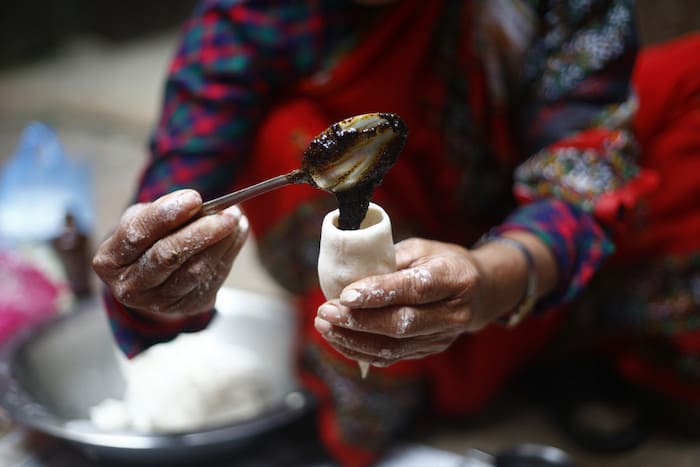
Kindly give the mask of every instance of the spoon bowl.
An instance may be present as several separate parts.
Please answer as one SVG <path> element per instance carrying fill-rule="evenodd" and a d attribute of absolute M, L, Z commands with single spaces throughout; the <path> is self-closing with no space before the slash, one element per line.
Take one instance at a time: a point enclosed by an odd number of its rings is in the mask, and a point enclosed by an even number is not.
<path fill-rule="evenodd" d="M 369 113 L 351 117 L 335 123 L 314 138 L 304 152 L 301 167 L 286 174 L 280 175 L 204 203 L 198 215 L 208 215 L 257 196 L 288 185 L 306 183 L 325 191 L 336 194 L 347 192 L 356 188 L 371 193 L 374 187 L 381 182 L 387 171 L 392 167 L 404 145 L 408 134 L 407 126 L 397 115 L 389 113 Z"/>

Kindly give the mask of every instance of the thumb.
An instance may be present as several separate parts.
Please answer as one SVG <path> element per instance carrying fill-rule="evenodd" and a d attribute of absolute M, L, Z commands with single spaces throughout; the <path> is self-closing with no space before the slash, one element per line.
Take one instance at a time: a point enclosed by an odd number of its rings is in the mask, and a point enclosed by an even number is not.
<path fill-rule="evenodd" d="M 449 292 L 447 284 L 435 279 L 432 269 L 427 264 L 419 267 L 412 267 L 387 274 L 368 277 L 350 284 L 342 292 L 340 296 L 341 304 L 353 308 L 378 308 L 393 305 L 413 305 L 433 302 L 444 298 Z"/>

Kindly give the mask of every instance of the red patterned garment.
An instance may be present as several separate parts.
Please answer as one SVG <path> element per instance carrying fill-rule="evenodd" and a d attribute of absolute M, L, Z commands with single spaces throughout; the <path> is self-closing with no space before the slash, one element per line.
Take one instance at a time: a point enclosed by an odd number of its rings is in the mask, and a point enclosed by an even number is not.
<path fill-rule="evenodd" d="M 659 187 L 647 199 L 644 206 L 629 222 L 627 234 L 619 237 L 617 252 L 589 286 L 586 292 L 570 311 L 578 324 L 579 339 L 603 338 L 614 341 L 622 337 L 627 344 L 614 348 L 620 369 L 628 378 L 648 388 L 682 412 L 696 410 L 700 401 L 700 59 L 700 33 L 694 33 L 642 50 L 634 68 L 633 81 L 640 107 L 633 121 L 633 130 L 641 149 L 639 163 L 659 175 Z"/>
<path fill-rule="evenodd" d="M 307 142 L 331 123 L 352 115 L 376 111 L 399 113 L 411 131 L 405 151 L 373 197 L 391 216 L 396 241 L 414 235 L 469 246 L 488 230 L 524 229 L 538 234 L 554 251 L 560 271 L 559 287 L 538 306 L 539 313 L 512 331 L 494 325 L 475 335 L 463 336 L 445 353 L 375 371 L 363 381 L 355 365 L 332 350 L 313 328 L 313 317 L 323 298 L 317 284 L 316 269 L 321 218 L 335 206 L 333 197 L 307 186 L 292 186 L 255 199 L 243 206 L 258 242 L 262 262 L 277 281 L 297 296 L 304 329 L 300 358 L 304 382 L 319 398 L 320 433 L 332 453 L 346 465 L 369 464 L 393 436 L 405 428 L 425 396 L 438 412 L 454 415 L 467 414 L 485 405 L 511 374 L 538 353 L 557 328 L 563 316 L 554 310 L 577 299 L 613 251 L 627 226 L 635 218 L 640 198 L 657 184 L 656 166 L 640 169 L 631 125 L 636 103 L 629 87 L 635 56 L 634 14 L 628 1 L 565 2 L 561 8 L 537 1 L 432 1 L 405 0 L 386 7 L 369 8 L 342 1 L 273 2 L 205 1 L 183 30 L 183 40 L 169 72 L 162 115 L 152 141 L 152 157 L 142 177 L 137 199 L 144 202 L 181 187 L 197 188 L 206 199 L 298 167 Z M 154 343 L 205 327 L 214 311 L 167 328 L 158 322 L 146 322 L 107 296 L 108 310 L 116 337 L 127 355 L 133 355 Z"/>

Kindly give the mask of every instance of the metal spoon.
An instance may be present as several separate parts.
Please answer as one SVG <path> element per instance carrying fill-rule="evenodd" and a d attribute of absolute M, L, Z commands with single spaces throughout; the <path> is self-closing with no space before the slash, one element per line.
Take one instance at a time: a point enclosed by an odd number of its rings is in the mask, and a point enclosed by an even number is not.
<path fill-rule="evenodd" d="M 408 132 L 406 125 L 397 115 L 386 113 L 369 113 L 348 118 L 332 125 L 314 138 L 304 152 L 301 167 L 289 173 L 271 178 L 256 184 L 203 203 L 199 215 L 208 215 L 257 196 L 288 185 L 307 183 L 318 188 L 335 194 L 346 193 L 354 188 L 372 191 L 395 162 L 405 143 Z"/>

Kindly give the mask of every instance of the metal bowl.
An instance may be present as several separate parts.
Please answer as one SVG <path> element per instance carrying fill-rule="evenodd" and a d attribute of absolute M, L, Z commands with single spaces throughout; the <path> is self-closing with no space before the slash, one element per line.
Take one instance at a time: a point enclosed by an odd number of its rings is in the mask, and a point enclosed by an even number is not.
<path fill-rule="evenodd" d="M 89 421 L 89 408 L 108 397 L 122 397 L 124 386 L 107 320 L 100 303 L 96 301 L 82 305 L 78 309 L 17 336 L 0 349 L 0 403 L 18 423 L 38 431 L 66 441 L 82 449 L 88 457 L 114 461 L 156 462 L 162 465 L 172 462 L 195 461 L 248 446 L 260 437 L 301 417 L 311 406 L 310 396 L 301 390 L 293 371 L 294 339 L 296 322 L 294 312 L 285 301 L 242 290 L 223 288 L 217 298 L 218 316 L 202 334 L 203 338 L 224 339 L 251 350 L 266 362 L 265 369 L 272 393 L 269 409 L 253 418 L 230 424 L 191 432 L 172 434 L 148 434 L 129 431 L 111 432 L 101 431 Z"/>

